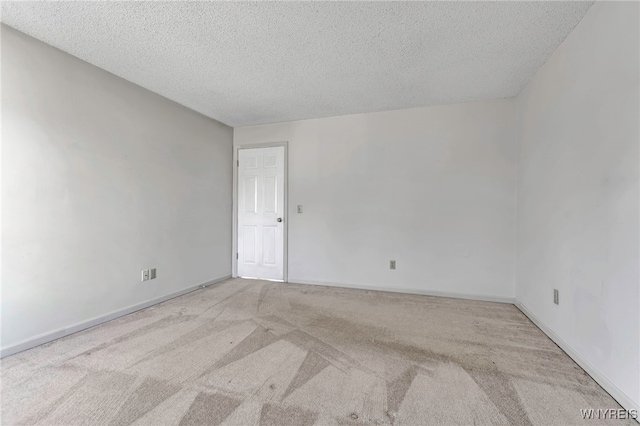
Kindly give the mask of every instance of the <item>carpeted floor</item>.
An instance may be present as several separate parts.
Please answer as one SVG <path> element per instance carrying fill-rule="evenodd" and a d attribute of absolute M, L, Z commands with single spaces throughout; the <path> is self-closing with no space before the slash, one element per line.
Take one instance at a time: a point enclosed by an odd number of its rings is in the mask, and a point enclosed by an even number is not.
<path fill-rule="evenodd" d="M 513 305 L 423 296 L 234 279 L 186 295 L 8 358 L 1 361 L 2 395 L 2 424 L 91 425 L 354 425 L 359 424 L 392 425 L 551 425 L 600 424 L 582 420 L 580 409 L 621 407 Z M 615 423 L 638 426 L 632 419 Z"/>

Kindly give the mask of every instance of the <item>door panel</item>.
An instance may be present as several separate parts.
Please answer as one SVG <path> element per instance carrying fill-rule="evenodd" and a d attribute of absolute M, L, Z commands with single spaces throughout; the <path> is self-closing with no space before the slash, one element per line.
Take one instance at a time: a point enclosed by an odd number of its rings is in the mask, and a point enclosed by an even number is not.
<path fill-rule="evenodd" d="M 256 260 L 256 252 L 255 247 L 257 239 L 256 236 L 256 226 L 248 226 L 244 225 L 243 228 L 243 239 L 244 245 L 243 256 L 242 258 L 245 263 L 250 263 L 255 264 Z"/>
<path fill-rule="evenodd" d="M 244 211 L 248 213 L 256 213 L 257 203 L 257 176 L 249 176 L 244 179 L 245 185 L 245 194 L 244 198 L 245 202 L 245 206 Z"/>
<path fill-rule="evenodd" d="M 277 176 L 264 176 L 264 209 L 265 213 L 277 213 Z"/>
<path fill-rule="evenodd" d="M 277 230 L 275 226 L 264 226 L 263 229 L 263 260 L 265 265 L 276 265 L 276 254 L 277 250 L 276 241 L 276 234 Z"/>
<path fill-rule="evenodd" d="M 270 148 L 242 149 L 238 152 L 239 165 L 238 170 L 238 236 L 238 276 L 245 277 L 280 280 L 284 279 L 284 147 L 272 147 Z"/>

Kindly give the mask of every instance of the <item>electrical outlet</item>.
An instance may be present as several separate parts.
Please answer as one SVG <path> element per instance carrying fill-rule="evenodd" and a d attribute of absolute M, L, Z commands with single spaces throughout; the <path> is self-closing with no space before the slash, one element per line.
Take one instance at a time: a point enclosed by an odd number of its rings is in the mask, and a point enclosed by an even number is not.
<path fill-rule="evenodd" d="M 150 279 L 149 276 L 149 270 L 143 270 L 142 272 L 142 276 L 141 281 L 146 281 Z"/>
<path fill-rule="evenodd" d="M 299 214 L 303 213 L 303 207 L 302 205 L 298 205 L 297 207 L 297 211 Z"/>
<path fill-rule="evenodd" d="M 554 304 L 559 305 L 559 291 L 556 289 L 554 289 L 553 294 L 553 298 Z"/>
<path fill-rule="evenodd" d="M 155 279 L 157 275 L 156 274 L 156 268 L 151 268 L 153 269 L 150 269 L 149 279 Z"/>
<path fill-rule="evenodd" d="M 395 270 L 396 268 L 396 261 L 394 260 L 390 260 L 390 269 Z"/>

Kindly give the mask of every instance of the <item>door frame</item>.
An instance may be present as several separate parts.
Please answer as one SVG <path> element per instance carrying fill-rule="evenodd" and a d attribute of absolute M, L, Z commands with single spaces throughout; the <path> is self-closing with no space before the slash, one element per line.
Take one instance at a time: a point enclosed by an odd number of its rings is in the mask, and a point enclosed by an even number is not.
<path fill-rule="evenodd" d="M 239 170 L 238 163 L 240 149 L 251 149 L 277 147 L 284 147 L 284 193 L 283 236 L 283 281 L 288 283 L 288 225 L 289 219 L 288 196 L 288 141 L 282 141 L 278 142 L 250 143 L 234 145 L 233 154 L 233 170 L 234 168 L 232 191 L 233 196 L 232 229 L 232 277 L 238 277 L 237 268 L 238 240 L 238 179 Z"/>

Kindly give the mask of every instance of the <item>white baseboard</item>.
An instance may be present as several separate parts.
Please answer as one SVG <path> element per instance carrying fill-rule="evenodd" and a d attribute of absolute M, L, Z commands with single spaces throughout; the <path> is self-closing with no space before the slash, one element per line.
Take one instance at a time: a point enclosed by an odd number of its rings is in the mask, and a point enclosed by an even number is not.
<path fill-rule="evenodd" d="M 213 280 L 183 289 L 173 293 L 136 304 L 96 317 L 32 337 L 0 349 L 0 359 L 52 341 L 98 325 L 103 323 L 168 300 L 216 283 L 229 279 L 232 275 L 228 275 Z"/>
<path fill-rule="evenodd" d="M 290 283 L 310 285 L 317 285 L 377 291 L 445 297 L 513 304 L 552 340 L 624 408 L 628 410 L 635 410 L 640 413 L 640 405 L 622 391 L 595 367 L 583 357 L 564 340 L 542 322 L 524 305 L 516 299 L 507 297 L 446 292 L 407 288 L 381 287 L 303 280 L 294 280 Z M 39 335 L 0 349 L 0 359 L 52 341 L 98 325 L 117 318 L 213 284 L 229 279 L 232 275 L 228 275 L 163 296 L 133 305 L 84 321 Z"/>
<path fill-rule="evenodd" d="M 483 301 L 503 303 L 513 304 L 515 299 L 508 297 L 460 293 L 435 291 L 411 288 L 386 287 L 368 286 L 340 283 L 324 282 L 307 280 L 291 279 L 288 282 L 296 284 L 315 285 L 346 288 L 387 292 L 411 294 L 433 296 Z"/>
<path fill-rule="evenodd" d="M 576 350 L 547 326 L 537 317 L 523 304 L 515 298 L 514 303 L 522 312 L 526 316 L 542 331 L 552 340 L 589 375 L 626 410 L 636 410 L 640 415 L 640 405 L 621 390 L 594 366 L 580 355 Z"/>

